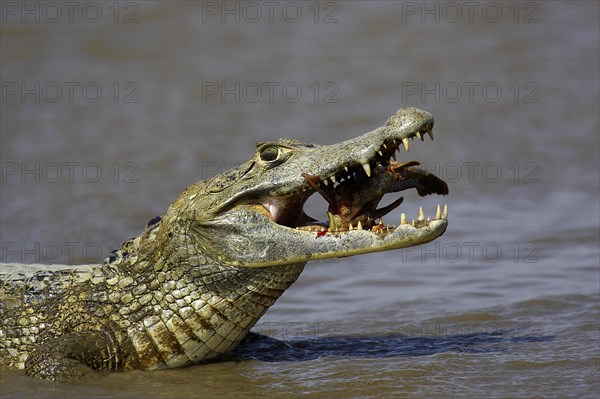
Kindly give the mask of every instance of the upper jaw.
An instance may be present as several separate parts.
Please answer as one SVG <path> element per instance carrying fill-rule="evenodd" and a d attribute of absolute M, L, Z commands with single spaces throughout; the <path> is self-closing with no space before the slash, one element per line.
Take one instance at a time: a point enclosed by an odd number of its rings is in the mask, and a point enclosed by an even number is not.
<path fill-rule="evenodd" d="M 373 168 L 378 164 L 386 164 L 395 154 L 401 143 L 407 152 L 411 141 L 416 137 L 423 141 L 427 133 L 433 141 L 433 116 L 427 112 L 410 107 L 400 109 L 381 127 L 356 138 L 332 145 L 317 145 L 294 142 L 294 156 L 278 167 L 257 173 L 255 162 L 251 161 L 245 164 L 244 171 L 229 182 L 227 187 L 217 187 L 214 192 L 220 197 L 211 207 L 211 214 L 216 215 L 243 203 L 260 200 L 266 197 L 278 197 L 292 194 L 296 195 L 302 191 L 307 192 L 306 198 L 315 191 L 301 175 L 306 173 L 321 180 L 323 184 L 335 183 L 353 173 L 363 173 L 369 176 Z M 290 144 L 286 139 L 272 144 L 283 142 Z"/>
<path fill-rule="evenodd" d="M 326 159 L 337 159 L 336 164 L 331 164 L 321 170 L 318 166 L 312 170 L 302 171 L 318 177 L 326 184 L 330 182 L 335 183 L 341 178 L 345 177 L 350 171 L 354 172 L 361 168 L 367 176 L 371 175 L 372 169 L 379 163 L 383 165 L 387 164 L 391 158 L 395 158 L 395 154 L 401 144 L 408 153 L 412 139 L 417 138 L 423 141 L 427 134 L 433 140 L 433 130 L 434 120 L 432 115 L 427 112 L 414 108 L 402 108 L 386 121 L 384 126 L 356 138 L 345 141 L 341 143 L 328 146 L 324 146 L 320 149 Z"/>
<path fill-rule="evenodd" d="M 371 177 L 373 169 L 379 165 L 388 165 L 392 159 L 396 160 L 396 153 L 402 145 L 407 153 L 409 150 L 411 141 L 416 137 L 423 141 L 428 134 L 433 141 L 433 119 L 430 123 L 421 125 L 419 129 L 412 131 L 403 131 L 401 135 L 396 131 L 385 126 L 373 132 L 369 133 L 354 140 L 350 140 L 337 145 L 329 146 L 325 147 L 325 151 L 331 153 L 339 151 L 348 154 L 352 154 L 352 150 L 349 146 L 358 146 L 359 150 L 357 156 L 349 157 L 339 164 L 317 174 L 307 173 L 314 177 L 318 177 L 325 186 L 329 184 L 335 184 L 347 177 L 355 174 L 364 173 L 367 177 Z M 368 137 L 365 136 L 375 134 L 379 140 L 369 140 L 374 142 L 367 145 Z"/>

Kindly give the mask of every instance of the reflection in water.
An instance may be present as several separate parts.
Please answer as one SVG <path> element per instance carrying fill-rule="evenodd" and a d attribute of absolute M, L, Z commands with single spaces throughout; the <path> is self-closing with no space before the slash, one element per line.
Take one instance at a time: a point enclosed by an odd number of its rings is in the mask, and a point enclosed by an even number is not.
<path fill-rule="evenodd" d="M 331 356 L 380 358 L 385 357 L 408 356 L 425 356 L 448 352 L 482 353 L 504 351 L 506 343 L 522 343 L 541 342 L 552 340 L 553 336 L 520 336 L 513 330 L 502 330 L 497 332 L 462 335 L 453 335 L 434 337 L 411 337 L 404 335 L 371 336 L 359 337 L 332 337 L 313 339 L 299 339 L 288 341 L 279 340 L 260 334 L 250 334 L 230 355 L 232 359 L 255 360 L 266 362 L 297 361 L 306 361 Z"/>

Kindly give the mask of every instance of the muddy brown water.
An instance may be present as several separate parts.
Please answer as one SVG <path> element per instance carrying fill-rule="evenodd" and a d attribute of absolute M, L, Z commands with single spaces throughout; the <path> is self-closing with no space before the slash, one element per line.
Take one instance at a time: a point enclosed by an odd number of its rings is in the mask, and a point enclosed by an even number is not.
<path fill-rule="evenodd" d="M 450 196 L 422 198 L 407 192 L 403 205 L 384 221 L 398 224 L 400 211 L 416 217 L 419 205 L 431 216 L 437 203 L 449 203 L 450 223 L 444 237 L 419 248 L 310 263 L 301 277 L 257 324 L 255 331 L 267 336 L 246 344 L 221 362 L 169 371 L 118 373 L 79 384 L 58 384 L 26 378 L 18 369 L 0 371 L 1 398 L 76 398 L 309 397 L 313 398 L 468 397 L 511 398 L 516 397 L 597 398 L 600 392 L 599 296 L 599 7 L 597 2 L 387 2 L 278 2 L 268 5 L 258 2 L 91 2 L 77 6 L 61 2 L 3 2 L 1 34 L 1 224 L 2 262 L 80 264 L 101 262 L 109 251 L 141 231 L 147 221 L 163 212 L 186 186 L 249 159 L 256 142 L 283 137 L 329 145 L 379 127 L 399 106 L 417 106 L 435 115 L 435 141 L 415 142 L 399 161 L 417 160 L 449 183 Z M 325 218 L 325 201 L 314 197 L 306 204 L 309 215 Z"/>

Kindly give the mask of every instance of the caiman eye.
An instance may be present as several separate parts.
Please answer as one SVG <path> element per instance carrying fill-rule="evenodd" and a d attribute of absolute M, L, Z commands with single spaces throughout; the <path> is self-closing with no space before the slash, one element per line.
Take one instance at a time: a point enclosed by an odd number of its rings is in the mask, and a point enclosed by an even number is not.
<path fill-rule="evenodd" d="M 260 151 L 260 157 L 262 161 L 269 162 L 277 160 L 279 158 L 281 151 L 280 149 L 276 147 L 269 146 L 267 147 L 266 147 Z"/>
<path fill-rule="evenodd" d="M 267 169 L 273 168 L 279 165 L 284 162 L 292 155 L 292 151 L 288 147 L 280 145 L 276 143 L 257 143 L 257 153 L 255 154 L 255 158 L 258 162 L 261 167 Z"/>

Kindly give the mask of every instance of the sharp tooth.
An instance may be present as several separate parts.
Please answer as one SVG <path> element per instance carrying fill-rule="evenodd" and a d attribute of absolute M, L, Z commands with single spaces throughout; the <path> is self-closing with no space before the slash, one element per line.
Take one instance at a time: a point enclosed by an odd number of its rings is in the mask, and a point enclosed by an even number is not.
<path fill-rule="evenodd" d="M 427 132 L 427 133 L 430 137 L 433 142 L 434 137 L 433 134 L 432 129 L 429 129 Z"/>
<path fill-rule="evenodd" d="M 430 222 L 430 217 L 427 217 L 427 222 Z"/>
<path fill-rule="evenodd" d="M 347 172 L 349 172 L 349 170 L 347 166 L 344 166 L 344 170 Z"/>
<path fill-rule="evenodd" d="M 328 211 L 327 213 L 329 224 L 329 229 L 330 231 L 337 230 L 338 228 L 336 221 L 333 214 L 332 213 Z"/>
<path fill-rule="evenodd" d="M 357 225 L 357 230 L 363 230 L 363 228 L 361 222 L 359 221 Z"/>
<path fill-rule="evenodd" d="M 444 206 L 444 209 L 441 216 L 441 219 L 446 219 L 448 215 L 448 207 L 446 203 Z"/>
<path fill-rule="evenodd" d="M 439 204 L 437 206 L 436 213 L 434 219 L 435 220 L 439 220 L 441 217 L 441 208 Z"/>
<path fill-rule="evenodd" d="M 363 163 L 362 166 L 364 170 L 368 177 L 372 176 L 371 175 L 371 170 L 370 165 L 367 161 L 366 163 Z"/>
<path fill-rule="evenodd" d="M 322 181 L 325 186 L 329 185 L 328 184 L 328 180 L 326 179 Z"/>
<path fill-rule="evenodd" d="M 380 156 L 383 156 L 383 154 L 381 150 L 379 150 L 378 153 Z"/>
<path fill-rule="evenodd" d="M 410 140 L 408 138 L 404 138 L 403 140 L 402 138 L 402 142 L 406 151 L 408 152 L 409 150 Z"/>
<path fill-rule="evenodd" d="M 419 209 L 418 217 L 417 220 L 420 221 L 424 220 L 424 214 L 421 206 Z"/>
<path fill-rule="evenodd" d="M 416 220 L 412 219 L 411 224 L 414 228 L 415 226 L 415 221 Z"/>
<path fill-rule="evenodd" d="M 424 140 L 423 137 L 419 131 L 418 132 L 417 130 L 416 135 L 422 142 Z"/>
<path fill-rule="evenodd" d="M 400 223 L 403 224 L 407 224 L 406 214 L 405 213 L 401 213 L 401 219 Z"/>
<path fill-rule="evenodd" d="M 335 176 L 331 176 L 330 180 L 335 184 L 336 182 Z"/>
<path fill-rule="evenodd" d="M 348 230 L 350 231 L 353 230 L 353 227 L 351 223 L 350 222 Z"/>
<path fill-rule="evenodd" d="M 383 148 L 386 149 L 387 149 L 387 146 L 384 142 L 383 144 Z"/>

